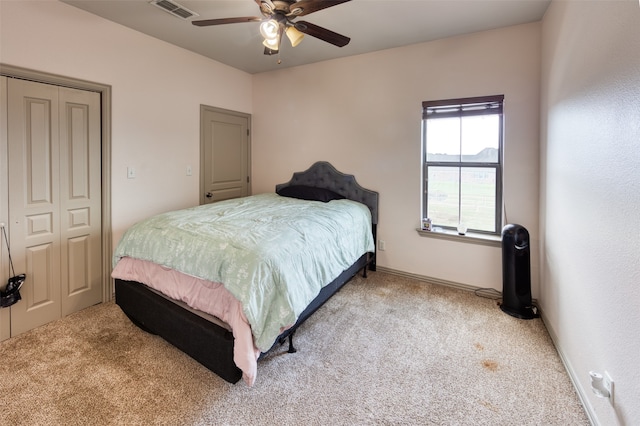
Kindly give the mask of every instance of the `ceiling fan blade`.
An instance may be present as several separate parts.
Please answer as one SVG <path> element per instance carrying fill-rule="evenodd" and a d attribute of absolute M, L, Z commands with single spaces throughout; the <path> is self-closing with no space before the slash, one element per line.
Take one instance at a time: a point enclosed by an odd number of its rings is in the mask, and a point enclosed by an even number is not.
<path fill-rule="evenodd" d="M 344 47 L 350 42 L 350 38 L 334 32 L 325 28 L 303 21 L 299 21 L 294 23 L 294 27 L 301 32 L 329 43 L 339 47 Z"/>
<path fill-rule="evenodd" d="M 300 0 L 290 6 L 290 10 L 292 15 L 297 16 L 302 16 L 330 7 L 334 6 L 351 1 L 352 0 Z M 302 9 L 299 12 L 298 9 Z"/>
<path fill-rule="evenodd" d="M 258 5 L 259 6 L 261 11 L 265 16 L 269 15 L 275 11 L 276 7 L 271 0 L 255 0 L 255 1 Z"/>
<path fill-rule="evenodd" d="M 193 25 L 202 27 L 205 26 L 217 25 L 237 23 L 252 22 L 258 22 L 263 20 L 259 17 L 237 17 L 235 18 L 227 18 L 213 19 L 192 21 Z"/>

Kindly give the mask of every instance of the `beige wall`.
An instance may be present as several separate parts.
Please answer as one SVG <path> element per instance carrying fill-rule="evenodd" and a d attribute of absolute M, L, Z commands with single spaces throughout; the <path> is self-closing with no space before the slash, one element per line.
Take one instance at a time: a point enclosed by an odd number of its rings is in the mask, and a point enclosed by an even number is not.
<path fill-rule="evenodd" d="M 422 237 L 416 232 L 421 216 L 420 178 L 421 174 L 421 101 L 498 94 L 505 94 L 506 133 L 505 138 L 505 199 L 510 223 L 519 223 L 528 228 L 536 252 L 532 256 L 534 294 L 537 289 L 538 171 L 540 23 L 533 23 L 304 66 L 260 74 L 254 76 L 253 159 L 254 192 L 272 191 L 275 184 L 289 179 L 292 171 L 304 170 L 316 160 L 329 160 L 341 171 L 354 174 L 361 185 L 380 192 L 379 238 L 386 241 L 386 250 L 379 253 L 378 264 L 396 270 L 479 287 L 502 288 L 501 251 L 499 247 L 489 247 Z"/>
<path fill-rule="evenodd" d="M 640 167 L 640 6 L 637 0 L 599 2 L 571 1 L 554 1 L 544 17 L 542 68 L 541 228 L 543 257 L 540 299 L 547 325 L 594 419 L 601 425 L 631 425 L 640 422 L 640 265 Z M 597 397 L 590 391 L 589 370 L 609 371 L 615 383 L 615 404 Z"/>
<path fill-rule="evenodd" d="M 251 113 L 252 105 L 252 80 L 250 75 L 126 28 L 57 1 L 0 1 L 0 63 L 112 85 L 112 217 L 114 246 L 126 228 L 138 220 L 158 212 L 195 205 L 199 203 L 199 108 L 203 104 Z M 136 179 L 127 179 L 127 167 L 135 167 Z M 193 177 L 185 176 L 188 164 L 193 167 Z"/>

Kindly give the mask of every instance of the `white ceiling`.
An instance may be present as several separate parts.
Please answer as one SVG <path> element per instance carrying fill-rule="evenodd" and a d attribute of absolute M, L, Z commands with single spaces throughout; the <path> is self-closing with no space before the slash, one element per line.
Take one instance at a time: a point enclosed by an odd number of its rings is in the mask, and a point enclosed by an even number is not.
<path fill-rule="evenodd" d="M 150 0 L 62 0 L 63 2 L 154 37 L 200 54 L 249 73 L 256 73 L 396 47 L 464 34 L 541 20 L 551 0 L 354 0 L 297 18 L 326 28 L 351 38 L 347 46 L 340 48 L 307 35 L 295 49 L 283 39 L 280 55 L 265 56 L 257 22 L 241 23 L 204 27 L 197 27 L 191 24 L 191 20 L 252 16 L 262 16 L 255 0 L 172 0 L 201 16 L 184 21 L 150 4 Z"/>

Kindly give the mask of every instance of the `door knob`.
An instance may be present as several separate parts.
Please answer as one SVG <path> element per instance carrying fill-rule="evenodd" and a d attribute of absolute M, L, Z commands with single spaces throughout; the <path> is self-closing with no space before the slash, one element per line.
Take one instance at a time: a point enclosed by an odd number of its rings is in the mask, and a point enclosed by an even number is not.
<path fill-rule="evenodd" d="M 206 198 L 212 198 L 213 196 L 214 195 L 210 192 L 208 192 L 205 194 Z"/>

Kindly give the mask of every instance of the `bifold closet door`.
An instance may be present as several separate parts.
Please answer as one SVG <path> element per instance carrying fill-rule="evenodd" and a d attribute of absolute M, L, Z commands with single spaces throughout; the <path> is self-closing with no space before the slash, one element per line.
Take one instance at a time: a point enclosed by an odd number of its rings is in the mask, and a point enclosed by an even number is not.
<path fill-rule="evenodd" d="M 101 174 L 101 111 L 100 94 L 93 92 L 64 88 L 60 88 L 59 110 L 60 122 L 60 200 L 61 208 L 60 223 L 62 251 L 61 256 L 62 317 L 95 304 L 102 302 L 102 253 L 101 210 L 102 191 Z"/>
<path fill-rule="evenodd" d="M 10 238 L 13 261 L 17 273 L 26 272 L 27 278 L 21 292 L 23 300 L 11 307 L 11 336 L 15 335 L 101 301 L 100 264 L 101 260 L 100 227 L 100 103 L 98 94 L 16 79 L 8 79 L 8 165 Z"/>

